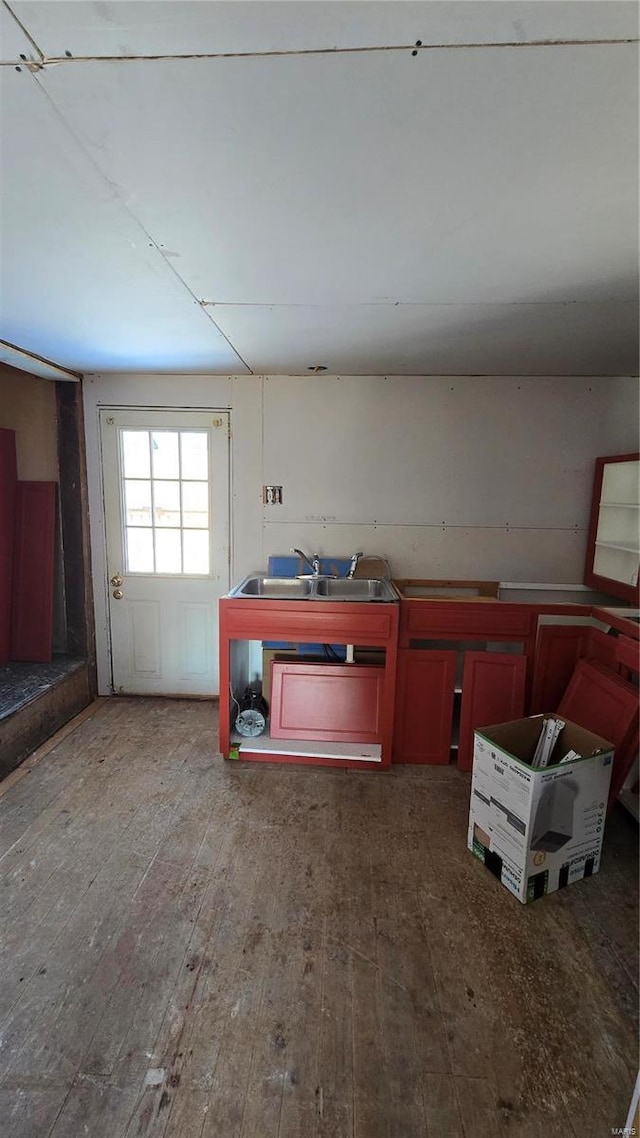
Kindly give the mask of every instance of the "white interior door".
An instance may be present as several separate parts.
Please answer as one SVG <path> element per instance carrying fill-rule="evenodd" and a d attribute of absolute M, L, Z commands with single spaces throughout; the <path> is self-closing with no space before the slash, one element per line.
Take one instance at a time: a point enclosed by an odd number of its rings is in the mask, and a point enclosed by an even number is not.
<path fill-rule="evenodd" d="M 219 693 L 218 664 L 218 599 L 229 589 L 229 413 L 193 411 L 102 409 L 100 415 L 108 581 L 108 606 L 113 690 L 118 693 L 211 696 Z"/>

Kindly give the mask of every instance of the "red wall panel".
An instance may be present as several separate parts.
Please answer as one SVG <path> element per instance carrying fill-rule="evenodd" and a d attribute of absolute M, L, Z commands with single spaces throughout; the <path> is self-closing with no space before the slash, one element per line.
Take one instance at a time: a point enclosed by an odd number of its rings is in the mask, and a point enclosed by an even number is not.
<path fill-rule="evenodd" d="M 3 428 L 0 431 L 0 664 L 6 664 L 10 657 L 11 623 L 11 605 L 15 507 L 17 476 L 15 431 Z"/>
<path fill-rule="evenodd" d="M 381 717 L 383 705 L 383 690 L 384 668 L 375 666 L 290 663 L 274 661 L 272 665 L 272 676 L 270 722 L 270 735 L 275 738 L 374 743 L 381 741 Z"/>
<path fill-rule="evenodd" d="M 17 483 L 14 543 L 11 635 L 11 659 L 16 661 L 35 662 L 50 662 L 52 653 L 53 591 L 55 540 L 56 484 L 51 482 L 21 482 Z"/>
<path fill-rule="evenodd" d="M 458 762 L 459 769 L 471 771 L 473 764 L 474 729 L 522 718 L 524 713 L 526 657 L 502 653 L 479 652 L 466 652 L 464 667 Z"/>

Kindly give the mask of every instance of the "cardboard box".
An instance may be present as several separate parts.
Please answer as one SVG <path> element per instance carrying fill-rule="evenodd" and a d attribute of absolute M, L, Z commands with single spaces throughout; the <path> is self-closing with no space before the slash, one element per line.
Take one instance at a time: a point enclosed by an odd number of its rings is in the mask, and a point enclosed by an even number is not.
<path fill-rule="evenodd" d="M 613 759 L 613 744 L 554 713 L 536 716 L 476 730 L 467 846 L 523 904 L 598 872 Z M 561 718 L 565 724 L 546 768 L 535 769 L 530 766 L 545 717 Z M 583 757 L 560 765 L 561 759 L 571 748 Z"/>

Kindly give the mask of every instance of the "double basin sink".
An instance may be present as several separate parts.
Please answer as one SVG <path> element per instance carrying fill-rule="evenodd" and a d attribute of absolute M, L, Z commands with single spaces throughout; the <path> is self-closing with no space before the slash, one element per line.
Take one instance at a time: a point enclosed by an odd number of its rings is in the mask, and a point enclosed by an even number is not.
<path fill-rule="evenodd" d="M 257 575 L 250 575 L 232 589 L 228 595 L 232 598 L 283 600 L 320 601 L 343 602 L 397 602 L 400 596 L 389 581 L 383 579 L 333 578 L 320 576 L 272 577 Z"/>

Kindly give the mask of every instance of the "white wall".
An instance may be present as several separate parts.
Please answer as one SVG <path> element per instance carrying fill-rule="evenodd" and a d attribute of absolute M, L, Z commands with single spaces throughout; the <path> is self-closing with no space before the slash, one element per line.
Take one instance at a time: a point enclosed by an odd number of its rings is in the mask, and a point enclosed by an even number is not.
<path fill-rule="evenodd" d="M 102 675 L 106 656 L 105 582 L 97 413 L 100 405 L 194 407 L 232 410 L 232 580 L 266 565 L 269 554 L 285 553 L 294 545 L 316 554 L 347 555 L 356 549 L 388 557 L 396 577 L 450 577 L 576 583 L 582 580 L 594 460 L 597 456 L 638 450 L 638 379 L 629 378 L 238 376 L 233 377 L 108 375 L 87 378 L 84 388 L 98 641 Z M 262 507 L 262 483 L 283 485 L 283 506 Z"/>

